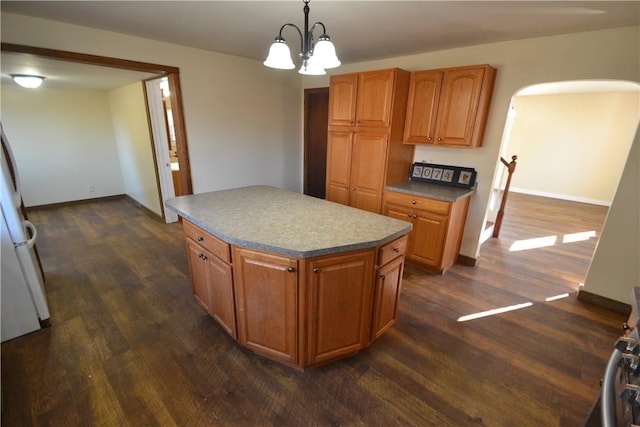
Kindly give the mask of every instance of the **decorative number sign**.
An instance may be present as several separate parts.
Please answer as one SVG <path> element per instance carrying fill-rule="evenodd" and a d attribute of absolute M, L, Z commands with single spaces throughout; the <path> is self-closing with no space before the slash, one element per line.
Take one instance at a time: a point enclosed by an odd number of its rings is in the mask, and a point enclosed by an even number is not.
<path fill-rule="evenodd" d="M 447 185 L 466 188 L 471 188 L 475 185 L 476 177 L 476 171 L 472 168 L 422 163 L 417 162 L 412 165 L 410 173 L 410 181 L 416 181 L 434 183 L 443 185 Z"/>

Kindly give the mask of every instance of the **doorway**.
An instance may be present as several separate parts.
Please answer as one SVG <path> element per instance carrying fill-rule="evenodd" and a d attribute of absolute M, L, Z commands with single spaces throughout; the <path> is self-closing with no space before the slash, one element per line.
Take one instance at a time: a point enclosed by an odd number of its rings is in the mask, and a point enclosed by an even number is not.
<path fill-rule="evenodd" d="M 170 66 L 86 54 L 5 43 L 1 43 L 2 52 L 31 55 L 35 57 L 43 58 L 70 63 L 75 63 L 115 69 L 135 71 L 166 78 L 166 83 L 171 93 L 170 106 L 173 122 L 175 145 L 175 163 L 180 164 L 176 176 L 180 190 L 179 194 L 192 194 L 192 187 L 184 118 L 182 105 L 179 72 L 178 68 Z M 157 158 L 153 159 L 156 171 L 156 180 L 160 191 L 160 184 Z M 162 204 L 163 217 L 167 214 Z"/>
<path fill-rule="evenodd" d="M 549 227 L 564 215 L 567 227 L 571 221 L 579 223 L 582 212 L 594 209 L 607 210 L 613 199 L 624 169 L 638 124 L 638 100 L 640 85 L 633 82 L 609 81 L 567 81 L 541 84 L 523 88 L 513 95 L 504 130 L 500 156 L 508 161 L 512 155 L 518 155 L 518 164 L 510 186 L 514 197 L 513 211 L 507 201 L 505 217 L 525 214 L 517 207 L 528 202 L 529 210 L 526 215 L 536 218 L 528 221 L 536 231 L 532 234 L 526 227 L 510 230 L 500 242 L 505 248 L 505 254 L 517 257 L 518 250 L 531 255 L 548 247 L 570 246 L 580 239 L 597 239 L 605 218 L 597 229 L 574 230 Z M 491 229 L 490 224 L 495 216 L 495 208 L 500 205 L 500 198 L 506 175 L 505 168 L 498 159 L 491 196 L 485 217 L 485 231 Z M 489 239 L 490 231 L 481 237 L 480 245 L 495 244 L 495 239 Z M 543 204 L 551 207 L 543 212 Z M 586 270 L 575 273 L 586 275 Z M 558 213 L 554 220 L 553 209 Z M 593 257 L 593 249 L 587 259 Z M 574 283 L 576 291 L 579 283 Z"/>
<path fill-rule="evenodd" d="M 323 88 L 305 89 L 304 96 L 304 194 L 323 199 L 325 198 L 326 184 L 327 129 L 328 121 L 328 110 L 329 88 Z"/>

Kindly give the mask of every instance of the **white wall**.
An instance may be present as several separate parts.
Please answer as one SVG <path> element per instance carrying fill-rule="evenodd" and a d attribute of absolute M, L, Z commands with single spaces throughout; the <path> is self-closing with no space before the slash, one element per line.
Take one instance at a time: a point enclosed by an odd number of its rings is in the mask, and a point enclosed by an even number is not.
<path fill-rule="evenodd" d="M 1 36 L 3 42 L 71 51 L 179 67 L 194 192 L 203 192 L 251 184 L 268 184 L 296 191 L 302 190 L 302 119 L 301 80 L 297 73 L 267 69 L 261 62 L 187 47 L 73 25 L 6 13 L 1 13 Z"/>
<path fill-rule="evenodd" d="M 122 173 L 122 178 L 126 194 L 139 203 L 162 217 L 162 209 L 160 203 L 151 138 L 142 83 L 138 82 L 108 92 L 107 96 L 111 110 L 111 115 Z"/>
<path fill-rule="evenodd" d="M 640 117 L 640 100 L 638 92 L 601 93 L 592 93 L 514 96 L 513 105 L 516 112 L 507 151 L 507 160 L 513 154 L 518 155 L 517 171 L 513 176 L 511 184 L 512 191 L 610 206 L 616 191 Z"/>
<path fill-rule="evenodd" d="M 411 71 L 487 63 L 497 68 L 496 82 L 483 147 L 474 149 L 435 147 L 417 147 L 414 161 L 427 160 L 439 163 L 474 167 L 478 172 L 478 188 L 471 200 L 460 254 L 476 258 L 480 250 L 479 240 L 483 226 L 493 180 L 499 156 L 507 114 L 512 96 L 522 88 L 540 83 L 573 80 L 592 80 L 603 79 L 637 81 L 640 75 L 640 26 L 614 29 L 570 34 L 482 45 L 353 64 L 348 64 L 330 71 L 334 74 L 398 67 Z M 323 82 L 305 77 L 303 83 L 305 88 L 329 85 L 326 75 Z"/>
<path fill-rule="evenodd" d="M 640 133 L 636 133 L 635 139 L 618 188 L 613 203 L 608 212 L 607 218 L 587 275 L 583 289 L 588 292 L 621 302 L 629 304 L 631 300 L 631 289 L 635 286 L 640 286 L 640 139 Z"/>
<path fill-rule="evenodd" d="M 26 207 L 107 196 L 124 193 L 124 189 L 106 92 L 100 91 L 47 89 L 43 87 L 36 90 L 27 89 L 12 85 L 2 85 L 2 121 L 4 129 L 15 156 L 23 187 L 23 198 Z M 94 189 L 93 193 L 88 189 L 91 184 Z"/>

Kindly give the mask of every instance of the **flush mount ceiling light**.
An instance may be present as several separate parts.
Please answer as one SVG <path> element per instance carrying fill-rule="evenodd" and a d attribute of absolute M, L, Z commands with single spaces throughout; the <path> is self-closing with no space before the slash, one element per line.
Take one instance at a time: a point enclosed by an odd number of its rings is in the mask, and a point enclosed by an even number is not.
<path fill-rule="evenodd" d="M 19 85 L 26 88 L 36 88 L 40 86 L 45 78 L 46 77 L 33 75 L 15 74 L 11 74 L 12 79 Z"/>
<path fill-rule="evenodd" d="M 338 67 L 341 63 L 336 55 L 335 47 L 326 33 L 326 28 L 322 22 L 317 22 L 309 29 L 309 5 L 310 0 L 303 0 L 304 4 L 303 10 L 305 15 L 304 28 L 303 33 L 297 25 L 289 23 L 284 24 L 280 29 L 279 33 L 269 50 L 269 54 L 263 65 L 273 68 L 282 69 L 291 69 L 295 68 L 288 45 L 282 35 L 283 30 L 287 27 L 292 27 L 296 29 L 300 37 L 301 45 L 301 50 L 298 55 L 302 60 L 302 64 L 298 72 L 306 75 L 321 75 L 326 74 L 325 69 Z M 322 27 L 322 35 L 318 38 L 318 42 L 314 44 L 313 31 L 318 26 Z"/>

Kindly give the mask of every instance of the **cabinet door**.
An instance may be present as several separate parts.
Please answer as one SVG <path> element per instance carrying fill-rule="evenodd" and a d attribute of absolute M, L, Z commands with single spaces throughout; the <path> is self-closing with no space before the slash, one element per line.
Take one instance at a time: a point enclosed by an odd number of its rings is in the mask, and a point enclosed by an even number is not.
<path fill-rule="evenodd" d="M 238 325 L 238 339 L 241 344 L 254 351 L 284 362 L 297 364 L 297 339 L 298 287 L 297 260 L 237 247 L 234 250 L 234 276 L 236 287 L 236 301 Z"/>
<path fill-rule="evenodd" d="M 396 318 L 402 279 L 402 275 L 404 263 L 404 257 L 398 257 L 378 270 L 378 276 L 376 280 L 371 333 L 371 341 L 376 339 L 395 323 Z"/>
<path fill-rule="evenodd" d="M 352 154 L 351 179 L 351 188 L 350 205 L 354 207 L 376 213 L 381 213 L 382 193 L 384 182 L 385 167 L 387 155 L 387 133 L 375 132 L 357 132 L 354 136 Z"/>
<path fill-rule="evenodd" d="M 405 221 L 410 222 L 414 224 L 414 228 L 408 234 L 408 240 L 405 255 L 408 259 L 412 253 L 413 238 L 415 231 L 415 226 L 414 222 L 413 213 L 410 209 L 403 208 L 395 205 L 385 204 L 384 210 L 383 214 L 389 217 Z"/>
<path fill-rule="evenodd" d="M 368 345 L 372 309 L 373 273 L 375 249 L 367 251 L 321 258 L 309 261 L 308 268 L 307 301 L 308 313 L 308 364 L 313 365 L 329 361 L 347 355 L 355 353 Z"/>
<path fill-rule="evenodd" d="M 189 238 L 187 238 L 186 243 L 192 286 L 192 292 L 197 302 L 209 313 L 211 313 L 211 298 L 209 285 L 208 268 L 206 260 L 207 257 L 206 252 L 201 246 Z"/>
<path fill-rule="evenodd" d="M 440 104 L 435 134 L 437 144 L 460 146 L 472 146 L 474 128 L 477 117 L 485 69 L 480 67 L 447 70 L 444 74 L 440 99 Z"/>
<path fill-rule="evenodd" d="M 387 128 L 390 126 L 395 70 L 384 70 L 379 71 L 368 72 L 359 74 L 358 80 L 356 118 L 356 126 L 367 127 L 376 127 Z"/>
<path fill-rule="evenodd" d="M 214 255 L 207 257 L 210 289 L 210 314 L 234 339 L 237 338 L 236 329 L 235 307 L 232 272 L 232 267 Z"/>
<path fill-rule="evenodd" d="M 329 131 L 327 148 L 326 195 L 327 200 L 347 205 L 349 204 L 351 167 L 352 159 L 352 151 L 353 133 L 349 131 L 342 132 L 334 131 Z"/>
<path fill-rule="evenodd" d="M 416 211 L 416 218 L 414 218 L 413 241 L 412 239 L 411 254 L 409 257 L 418 261 L 439 269 L 441 265 L 448 221 L 448 217 L 428 213 L 421 211 Z"/>
<path fill-rule="evenodd" d="M 404 133 L 404 143 L 413 144 L 428 144 L 433 143 L 443 73 L 440 71 L 423 71 L 411 73 L 408 100 Z"/>
<path fill-rule="evenodd" d="M 345 75 L 330 76 L 329 100 L 328 124 L 336 126 L 354 126 L 356 113 L 357 88 L 358 74 L 347 74 Z"/>

